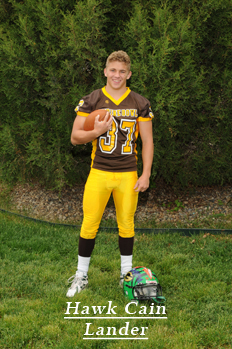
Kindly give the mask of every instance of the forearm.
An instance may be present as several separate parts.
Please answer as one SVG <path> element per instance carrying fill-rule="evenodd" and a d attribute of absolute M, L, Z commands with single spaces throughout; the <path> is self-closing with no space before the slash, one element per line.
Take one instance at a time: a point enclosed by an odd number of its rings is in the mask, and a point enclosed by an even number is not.
<path fill-rule="evenodd" d="M 74 130 L 71 135 L 71 143 L 74 145 L 87 144 L 85 143 L 91 142 L 99 136 L 98 132 L 95 130 L 88 131 L 82 130 Z"/>
<path fill-rule="evenodd" d="M 74 122 L 72 131 L 71 136 L 71 142 L 73 145 L 84 144 L 91 142 L 106 132 L 111 128 L 112 120 L 112 115 L 108 120 L 109 114 L 108 112 L 105 117 L 102 121 L 99 121 L 99 117 L 98 115 L 95 119 L 94 126 L 94 130 L 85 131 L 84 129 L 85 117 L 77 116 Z"/>
<path fill-rule="evenodd" d="M 151 174 L 151 170 L 153 162 L 154 148 L 153 141 L 149 140 L 151 141 L 143 142 L 142 150 L 142 154 L 143 170 L 142 174 L 148 177 L 149 178 Z"/>

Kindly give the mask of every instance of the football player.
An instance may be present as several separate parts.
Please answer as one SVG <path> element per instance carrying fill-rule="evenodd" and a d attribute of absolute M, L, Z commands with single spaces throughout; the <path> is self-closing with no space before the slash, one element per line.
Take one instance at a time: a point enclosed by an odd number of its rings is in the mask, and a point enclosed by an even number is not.
<path fill-rule="evenodd" d="M 91 93 L 81 99 L 75 110 L 76 116 L 71 135 L 71 144 L 76 145 L 92 142 L 91 169 L 85 187 L 83 202 L 83 219 L 79 241 L 77 273 L 69 279 L 71 286 L 68 290 L 67 297 L 72 297 L 88 286 L 88 273 L 91 254 L 94 248 L 96 235 L 105 208 L 112 192 L 115 205 L 117 221 L 119 232 L 119 248 L 121 256 L 121 268 L 120 283 L 122 287 L 125 274 L 132 269 L 132 261 L 134 237 L 134 217 L 137 206 L 138 192 L 144 192 L 149 186 L 149 180 L 153 158 L 153 145 L 152 122 L 153 115 L 149 100 L 131 90 L 127 86 L 127 81 L 132 75 L 130 68 L 130 59 L 125 51 L 115 51 L 108 57 L 104 71 L 106 79 L 106 86 Z M 99 121 L 99 116 L 95 118 L 94 130 L 84 131 L 84 124 L 87 116 L 93 111 L 98 109 L 106 109 L 107 113 L 103 121 Z M 137 172 L 137 158 L 136 141 L 139 133 L 142 141 L 142 155 L 143 169 L 142 174 L 138 179 Z"/>

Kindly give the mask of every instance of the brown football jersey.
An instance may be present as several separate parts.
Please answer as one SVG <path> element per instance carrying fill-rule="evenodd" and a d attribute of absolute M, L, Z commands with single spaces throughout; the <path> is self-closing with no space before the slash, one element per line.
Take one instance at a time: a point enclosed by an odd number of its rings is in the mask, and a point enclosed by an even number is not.
<path fill-rule="evenodd" d="M 151 120 L 153 116 L 149 100 L 138 94 L 132 91 L 128 88 L 124 95 L 118 100 L 116 100 L 109 95 L 104 86 L 104 88 L 96 90 L 81 99 L 78 105 L 75 109 L 77 115 L 86 117 L 93 111 L 99 109 L 107 109 L 113 117 L 112 127 L 109 131 L 102 135 L 92 142 L 93 147 L 91 156 L 92 160 L 91 166 L 96 169 L 113 172 L 128 172 L 137 170 L 137 157 L 136 142 L 139 130 L 138 127 L 138 122 Z"/>

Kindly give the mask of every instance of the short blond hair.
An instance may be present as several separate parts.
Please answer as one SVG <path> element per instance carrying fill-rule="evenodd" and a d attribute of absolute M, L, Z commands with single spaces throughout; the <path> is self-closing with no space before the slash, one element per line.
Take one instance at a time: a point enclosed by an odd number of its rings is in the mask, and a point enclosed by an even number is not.
<path fill-rule="evenodd" d="M 111 53 L 107 59 L 106 64 L 106 68 L 108 65 L 108 64 L 114 61 L 117 61 L 125 63 L 127 66 L 129 71 L 130 71 L 131 63 L 129 55 L 125 52 L 121 50 L 117 51 L 116 51 L 112 53 Z"/>

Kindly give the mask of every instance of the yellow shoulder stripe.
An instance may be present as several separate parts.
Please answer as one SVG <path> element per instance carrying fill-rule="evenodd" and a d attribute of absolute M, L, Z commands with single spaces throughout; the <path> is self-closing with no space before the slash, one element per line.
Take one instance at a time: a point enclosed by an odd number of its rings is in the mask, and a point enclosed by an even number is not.
<path fill-rule="evenodd" d="M 138 117 L 137 121 L 139 122 L 150 121 L 153 119 L 150 117 L 146 118 L 142 117 Z"/>
<path fill-rule="evenodd" d="M 88 113 L 78 111 L 77 114 L 77 116 L 82 116 L 86 117 L 90 114 Z"/>

